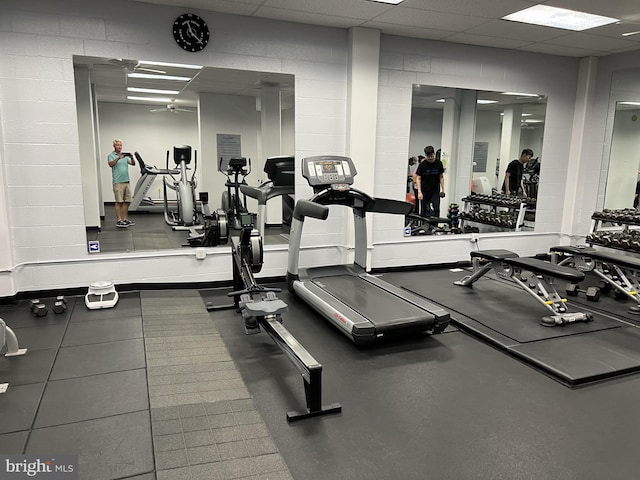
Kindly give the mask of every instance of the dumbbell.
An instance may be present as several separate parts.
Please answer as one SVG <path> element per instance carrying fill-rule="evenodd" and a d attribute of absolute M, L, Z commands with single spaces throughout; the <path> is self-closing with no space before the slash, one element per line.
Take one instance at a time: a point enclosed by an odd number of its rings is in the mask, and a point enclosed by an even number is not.
<path fill-rule="evenodd" d="M 56 300 L 52 309 L 54 313 L 59 314 L 65 312 L 67 308 L 67 304 L 66 299 L 62 296 L 57 296 Z"/>
<path fill-rule="evenodd" d="M 34 299 L 30 301 L 30 309 L 35 316 L 41 317 L 47 315 L 48 311 L 47 307 L 37 299 Z"/>
<path fill-rule="evenodd" d="M 599 287 L 593 286 L 587 287 L 586 290 L 580 288 L 578 284 L 573 284 L 569 283 L 571 284 L 567 284 L 566 289 L 567 296 L 577 296 L 579 292 L 586 295 L 587 300 L 595 302 L 599 300 L 601 295 L 601 291 Z"/>

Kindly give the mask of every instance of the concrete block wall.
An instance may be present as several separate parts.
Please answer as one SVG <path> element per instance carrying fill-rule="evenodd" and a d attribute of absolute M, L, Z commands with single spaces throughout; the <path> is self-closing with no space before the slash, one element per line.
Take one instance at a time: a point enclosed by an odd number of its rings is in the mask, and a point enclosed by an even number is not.
<path fill-rule="evenodd" d="M 149 262 L 148 253 L 131 253 L 109 258 L 102 256 L 90 257 L 87 251 L 84 225 L 72 55 L 193 63 L 214 67 L 270 71 L 296 75 L 296 110 L 295 141 L 297 157 L 327 153 L 345 154 L 347 31 L 191 10 L 205 18 L 213 33 L 209 47 L 199 54 L 186 53 L 174 44 L 171 29 L 172 22 L 184 9 L 120 0 L 104 4 L 74 0 L 51 2 L 45 0 L 3 1 L 0 25 L 0 105 L 3 145 L 2 166 L 5 176 L 5 192 L 8 221 L 0 227 L 10 233 L 12 248 L 2 259 L 0 297 L 23 291 L 87 285 L 87 281 L 106 278 L 117 283 L 134 281 L 167 282 L 228 280 L 231 261 L 226 248 L 221 247 L 200 264 L 183 251 L 169 252 L 161 262 Z M 305 244 L 340 245 L 344 243 L 343 229 L 335 222 L 306 227 Z M 284 263 L 278 270 L 282 275 Z"/>

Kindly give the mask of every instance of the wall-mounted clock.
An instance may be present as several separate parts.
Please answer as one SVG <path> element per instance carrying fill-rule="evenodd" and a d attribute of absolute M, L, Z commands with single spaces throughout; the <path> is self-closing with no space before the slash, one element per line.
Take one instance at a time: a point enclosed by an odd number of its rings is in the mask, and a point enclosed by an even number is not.
<path fill-rule="evenodd" d="M 179 46 L 185 50 L 191 52 L 198 52 L 205 48 L 209 41 L 210 33 L 209 29 L 205 21 L 200 17 L 194 14 L 187 13 L 181 15 L 174 21 L 173 28 L 174 39 Z"/>

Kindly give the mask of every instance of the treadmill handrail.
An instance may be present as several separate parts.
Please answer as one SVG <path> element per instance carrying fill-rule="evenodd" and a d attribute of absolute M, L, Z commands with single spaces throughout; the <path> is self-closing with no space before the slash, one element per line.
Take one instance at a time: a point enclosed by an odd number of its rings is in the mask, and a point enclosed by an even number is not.
<path fill-rule="evenodd" d="M 298 200 L 295 205 L 293 214 L 293 218 L 302 222 L 303 222 L 305 217 L 309 217 L 318 219 L 322 220 L 326 220 L 330 211 L 328 207 L 314 202 L 310 200 Z"/>
<path fill-rule="evenodd" d="M 372 197 L 365 193 L 355 188 L 350 188 L 342 190 L 336 190 L 330 187 L 317 192 L 309 201 L 323 205 L 342 205 L 365 212 L 381 213 L 405 215 L 409 214 L 413 208 L 411 204 L 405 201 L 385 198 L 380 198 Z"/>

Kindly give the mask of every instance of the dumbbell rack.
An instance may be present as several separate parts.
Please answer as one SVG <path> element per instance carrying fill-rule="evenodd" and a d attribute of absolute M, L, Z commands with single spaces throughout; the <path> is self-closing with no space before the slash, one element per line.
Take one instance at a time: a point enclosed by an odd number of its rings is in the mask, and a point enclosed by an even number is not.
<path fill-rule="evenodd" d="M 596 245 L 628 252 L 640 252 L 640 213 L 633 209 L 606 209 L 602 211 L 597 211 L 592 214 L 590 232 L 585 241 L 590 245 Z M 606 226 L 602 224 L 612 224 Z"/>
<path fill-rule="evenodd" d="M 463 228 L 465 222 L 471 222 L 495 226 L 504 229 L 516 231 L 520 231 L 525 225 L 525 216 L 528 210 L 535 210 L 535 199 L 506 196 L 501 194 L 497 195 L 476 194 L 472 193 L 468 196 L 461 199 L 464 204 L 463 210 L 460 214 L 460 227 Z M 501 212 L 497 209 L 503 209 Z"/>

